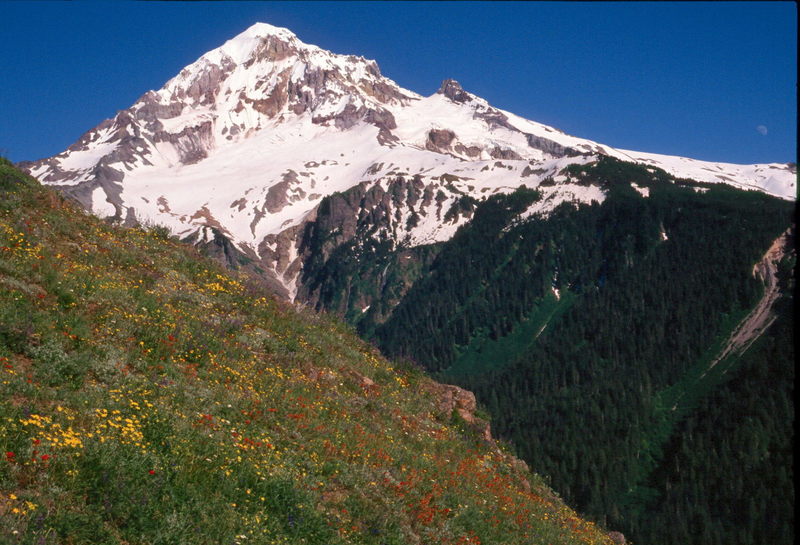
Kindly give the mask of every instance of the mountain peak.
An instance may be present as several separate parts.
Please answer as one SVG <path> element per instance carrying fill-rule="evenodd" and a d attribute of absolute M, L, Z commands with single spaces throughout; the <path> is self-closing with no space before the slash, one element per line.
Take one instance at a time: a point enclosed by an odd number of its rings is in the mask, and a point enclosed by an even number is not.
<path fill-rule="evenodd" d="M 456 102 L 462 103 L 470 101 L 473 97 L 463 89 L 457 81 L 453 79 L 444 79 L 437 93 L 445 96 Z"/>
<path fill-rule="evenodd" d="M 263 37 L 272 35 L 289 38 L 297 36 L 291 31 L 284 27 L 277 27 L 267 23 L 257 22 L 249 27 L 235 38 L 233 39 L 244 36 L 250 37 L 257 36 Z"/>
<path fill-rule="evenodd" d="M 476 198 L 512 190 L 523 182 L 542 191 L 548 211 L 564 200 L 587 202 L 603 200 L 602 189 L 574 185 L 565 169 L 569 164 L 584 164 L 603 155 L 665 169 L 672 175 L 704 182 L 724 182 L 793 199 L 797 174 L 782 165 L 728 165 L 610 148 L 492 107 L 485 99 L 464 90 L 455 79 L 445 79 L 436 94 L 425 98 L 382 76 L 375 62 L 359 56 L 338 54 L 301 41 L 291 31 L 259 22 L 188 65 L 159 90 L 145 93 L 135 104 L 88 132 L 63 153 L 25 166 L 45 183 L 56 185 L 95 213 L 121 221 L 151 221 L 168 226 L 181 237 L 205 237 L 213 227 L 270 270 L 288 294 L 296 294 L 298 246 L 276 246 L 279 235 L 299 240 L 300 225 L 313 215 L 324 197 L 364 183 L 376 188 L 399 177 L 412 176 L 414 188 L 429 187 L 429 192 L 410 197 L 407 217 L 388 224 L 387 238 L 400 244 L 424 244 L 445 240 L 456 232 L 457 222 L 442 217 L 465 192 L 452 180 L 469 181 L 464 187 Z M 449 201 L 439 200 L 438 188 Z"/>
<path fill-rule="evenodd" d="M 301 44 L 296 35 L 288 29 L 260 22 L 252 25 L 242 32 L 226 42 L 218 48 L 207 53 L 204 57 L 213 62 L 218 54 L 229 57 L 239 64 L 246 62 L 266 39 L 273 37 L 283 42 L 290 42 Z"/>

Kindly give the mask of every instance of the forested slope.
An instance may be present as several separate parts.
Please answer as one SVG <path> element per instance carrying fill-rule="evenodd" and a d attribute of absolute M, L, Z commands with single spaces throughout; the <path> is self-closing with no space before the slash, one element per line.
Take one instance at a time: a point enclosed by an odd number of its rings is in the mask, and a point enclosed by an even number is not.
<path fill-rule="evenodd" d="M 674 179 L 662 171 L 606 158 L 593 165 L 569 167 L 572 180 L 602 185 L 607 197 L 600 205 L 562 205 L 545 218 L 518 219 L 538 196 L 536 191 L 523 189 L 509 195 L 491 197 L 476 206 L 473 219 L 449 241 L 433 248 L 435 259 L 417 271 L 413 284 L 383 322 L 368 324 L 368 316 L 358 317 L 359 327 L 390 356 L 407 358 L 427 368 L 437 377 L 471 389 L 492 416 L 497 433 L 512 442 L 520 456 L 549 476 L 554 487 L 591 517 L 625 529 L 636 543 L 760 543 L 757 530 L 769 520 L 778 543 L 791 538 L 793 521 L 784 507 L 771 509 L 773 496 L 791 496 L 791 463 L 780 453 L 792 436 L 792 374 L 784 371 L 791 360 L 781 327 L 791 327 L 791 315 L 785 314 L 740 362 L 737 352 L 707 372 L 735 327 L 758 302 L 765 288 L 752 270 L 776 238 L 792 224 L 793 204 L 758 193 Z M 740 440 L 755 441 L 770 463 L 759 464 L 760 478 L 774 484 L 770 491 L 755 486 L 747 499 L 740 496 L 747 479 L 737 473 L 726 476 L 738 485 L 720 489 L 718 481 L 740 461 L 736 445 Z M 783 407 L 760 419 L 746 410 L 760 403 L 769 389 L 768 406 Z M 676 467 L 691 468 L 691 489 L 675 487 Z M 711 400 L 728 400 L 727 427 L 715 425 L 721 414 Z M 746 517 L 721 505 L 750 501 Z M 767 345 L 784 359 L 760 357 Z M 783 298 L 794 293 L 784 278 Z M 751 362 L 763 361 L 766 367 L 757 373 Z"/>

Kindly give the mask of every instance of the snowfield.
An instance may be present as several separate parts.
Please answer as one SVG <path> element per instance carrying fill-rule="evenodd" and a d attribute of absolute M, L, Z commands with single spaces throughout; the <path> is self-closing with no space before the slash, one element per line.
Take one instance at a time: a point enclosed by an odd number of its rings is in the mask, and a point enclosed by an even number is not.
<path fill-rule="evenodd" d="M 703 162 L 687 158 L 616 149 L 578 137 L 495 108 L 447 79 L 438 93 L 426 98 L 399 86 L 381 74 L 376 63 L 361 57 L 338 55 L 304 43 L 288 30 L 258 23 L 185 68 L 159 90 L 146 92 L 133 106 L 97 127 L 60 155 L 23 166 L 35 177 L 68 193 L 98 215 L 165 225 L 182 238 L 213 226 L 242 251 L 257 258 L 276 247 L 271 238 L 307 221 L 325 196 L 362 184 L 385 184 L 400 177 L 421 182 L 437 196 L 433 202 L 397 207 L 398 224 L 404 224 L 414 213 L 418 224 L 397 235 L 397 243 L 416 245 L 449 239 L 468 218 L 461 216 L 442 222 L 441 213 L 465 194 L 479 200 L 494 193 L 514 191 L 518 187 L 540 188 L 544 196 L 522 216 L 545 215 L 561 202 L 603 202 L 601 188 L 574 185 L 561 171 L 570 164 L 593 162 L 602 154 L 659 168 L 679 177 L 761 191 L 788 200 L 796 197 L 796 167 L 783 164 L 749 165 Z M 283 280 L 289 292 L 296 289 L 296 276 Z"/>

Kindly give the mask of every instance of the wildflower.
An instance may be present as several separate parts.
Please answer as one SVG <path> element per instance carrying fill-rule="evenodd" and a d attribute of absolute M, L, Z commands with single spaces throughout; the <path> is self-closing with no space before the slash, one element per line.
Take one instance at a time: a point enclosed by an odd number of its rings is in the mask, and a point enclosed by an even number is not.
<path fill-rule="evenodd" d="M 149 472 L 150 475 L 155 475 L 155 473 L 156 473 L 154 469 L 150 469 Z"/>
<path fill-rule="evenodd" d="M 50 459 L 50 455 L 46 454 L 45 454 L 41 456 L 41 460 L 44 461 L 48 461 Z"/>
<path fill-rule="evenodd" d="M 13 452 L 8 451 L 7 453 L 6 451 L 6 457 L 9 462 L 14 461 L 15 457 L 15 453 Z"/>

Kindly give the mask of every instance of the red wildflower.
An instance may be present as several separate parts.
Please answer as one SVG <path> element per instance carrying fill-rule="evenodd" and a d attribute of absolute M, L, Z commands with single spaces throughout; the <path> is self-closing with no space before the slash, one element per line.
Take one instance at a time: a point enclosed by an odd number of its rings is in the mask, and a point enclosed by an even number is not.
<path fill-rule="evenodd" d="M 155 473 L 156 473 L 154 469 L 150 469 L 149 472 L 150 475 L 155 475 Z"/>
<path fill-rule="evenodd" d="M 37 438 L 33 439 L 32 441 L 34 445 L 38 445 L 40 444 L 40 440 Z"/>
<path fill-rule="evenodd" d="M 6 452 L 6 457 L 8 461 L 13 461 L 15 457 L 15 454 L 16 453 L 8 451 L 10 452 Z"/>
<path fill-rule="evenodd" d="M 41 456 L 41 460 L 44 461 L 46 461 L 50 459 L 50 455 L 46 454 L 45 454 Z"/>

